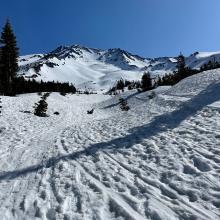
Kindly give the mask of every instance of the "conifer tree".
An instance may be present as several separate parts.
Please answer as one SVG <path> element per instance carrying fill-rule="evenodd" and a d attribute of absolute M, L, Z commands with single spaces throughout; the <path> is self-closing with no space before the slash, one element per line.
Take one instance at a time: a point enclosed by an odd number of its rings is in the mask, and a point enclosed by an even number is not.
<path fill-rule="evenodd" d="M 127 102 L 124 98 L 120 97 L 119 100 L 120 107 L 122 111 L 127 111 L 131 108 L 129 107 Z"/>
<path fill-rule="evenodd" d="M 185 63 L 185 58 L 182 54 L 181 52 L 177 59 L 177 69 L 178 79 L 177 79 L 178 81 L 187 77 L 187 69 Z"/>
<path fill-rule="evenodd" d="M 162 86 L 163 85 L 162 78 L 159 76 L 158 75 L 157 86 Z"/>
<path fill-rule="evenodd" d="M 48 105 L 46 101 L 47 98 L 49 97 L 50 93 L 45 93 L 41 98 L 41 100 L 37 103 L 35 103 L 34 110 L 34 115 L 41 117 L 47 117 L 47 113 L 46 115 Z"/>
<path fill-rule="evenodd" d="M 2 72 L 0 81 L 2 82 L 3 90 L 4 94 L 7 95 L 14 95 L 12 94 L 16 92 L 12 89 L 13 82 L 17 74 L 18 68 L 18 52 L 19 50 L 17 46 L 16 38 L 14 34 L 10 23 L 8 19 L 2 31 L 0 42 L 3 46 L 2 47 L 2 64 L 3 64 L 2 68 Z"/>
<path fill-rule="evenodd" d="M 141 82 L 141 87 L 143 91 L 146 91 L 152 89 L 153 85 L 152 87 L 152 81 L 150 75 L 150 73 L 146 72 L 145 72 L 142 77 Z"/>
<path fill-rule="evenodd" d="M 123 79 L 121 79 L 118 81 L 117 82 L 116 86 L 117 90 L 121 90 L 124 91 L 125 84 Z"/>
<path fill-rule="evenodd" d="M 36 105 L 35 103 L 35 108 L 34 115 L 41 117 L 45 117 L 48 115 L 46 114 L 48 105 L 46 101 L 47 100 L 41 99 Z"/>
<path fill-rule="evenodd" d="M 181 52 L 177 59 L 177 65 L 178 71 L 180 71 L 185 68 L 185 58 L 182 54 Z"/>
<path fill-rule="evenodd" d="M 3 94 L 3 84 L 2 80 L 3 76 L 2 77 L 3 72 L 2 67 L 3 67 L 2 54 L 2 46 L 0 42 L 0 95 Z"/>

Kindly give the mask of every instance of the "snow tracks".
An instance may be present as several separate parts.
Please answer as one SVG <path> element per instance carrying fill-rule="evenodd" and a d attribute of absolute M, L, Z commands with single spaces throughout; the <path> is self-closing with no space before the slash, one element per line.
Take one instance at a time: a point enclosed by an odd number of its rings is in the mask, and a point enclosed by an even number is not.
<path fill-rule="evenodd" d="M 42 198 L 38 200 L 43 212 L 44 207 L 51 207 L 43 213 L 49 218 L 51 212 L 58 219 L 149 219 L 155 220 L 162 219 L 220 219 L 219 204 L 220 189 L 219 182 L 220 160 L 218 147 L 219 141 L 218 119 L 220 115 L 220 110 L 208 107 L 183 122 L 177 128 L 165 130 L 157 134 L 153 132 L 144 124 L 134 129 L 136 122 L 131 120 L 132 114 L 120 119 L 117 117 L 89 122 L 79 126 L 66 128 L 61 134 L 56 143 L 56 157 L 55 162 L 48 171 L 43 192 L 53 192 L 52 198 L 47 198 L 48 206 Z"/>
<path fill-rule="evenodd" d="M 220 109 L 212 106 L 205 106 L 192 114 L 181 112 L 187 110 L 177 106 L 173 97 L 171 106 L 166 96 L 162 95 L 154 100 L 148 101 L 132 97 L 131 112 L 121 112 L 116 104 L 111 108 L 95 109 L 94 115 L 87 115 L 85 110 L 94 107 L 94 96 L 84 97 L 89 103 L 85 105 L 83 101 L 75 95 L 71 98 L 57 101 L 58 97 L 54 97 L 54 108 L 61 112 L 59 120 L 52 118 L 47 122 L 54 129 L 46 129 L 42 124 L 34 125 L 41 128 L 35 133 L 33 128 L 32 140 L 27 138 L 20 145 L 25 152 L 17 151 L 19 157 L 10 153 L 8 158 L 6 151 L 1 157 L 13 160 L 13 169 L 5 166 L 6 172 L 0 172 L 1 197 L 1 214 L 4 219 L 43 219 L 47 220 L 62 219 L 67 220 L 116 219 L 137 220 L 141 219 L 158 220 L 208 220 L 215 220 L 220 219 L 220 188 L 219 184 L 220 176 L 220 153 L 219 149 L 220 139 Z M 8 127 L 4 132 L 9 134 L 11 132 Z M 28 124 L 25 129 L 30 129 Z M 65 116 L 62 115 L 65 108 Z M 20 130 L 15 126 L 16 131 Z M 0 143 L 4 143 L 2 138 Z"/>

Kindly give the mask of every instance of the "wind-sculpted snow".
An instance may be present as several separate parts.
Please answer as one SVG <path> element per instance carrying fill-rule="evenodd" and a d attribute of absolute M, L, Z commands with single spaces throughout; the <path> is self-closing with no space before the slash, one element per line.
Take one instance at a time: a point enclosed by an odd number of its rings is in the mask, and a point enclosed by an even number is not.
<path fill-rule="evenodd" d="M 24 95 L 17 97 L 2 97 L 2 107 L 0 131 L 0 156 L 0 213 L 1 219 L 73 219 L 84 220 L 99 219 L 103 220 L 114 219 L 136 220 L 143 219 L 157 220 L 188 219 L 215 220 L 220 219 L 220 148 L 220 70 L 215 70 L 196 75 L 186 79 L 172 87 L 160 87 L 155 90 L 156 96 L 152 99 L 148 99 L 151 92 L 141 93 L 130 91 L 113 97 L 105 95 L 69 95 L 65 97 L 53 92 L 48 99 L 48 113 L 51 117 L 39 118 L 28 112 L 33 111 L 32 105 L 40 99 L 37 94 Z M 119 104 L 120 95 L 127 101 L 130 108 L 128 112 L 121 111 Z M 86 112 L 94 107 L 94 113 L 89 116 Z M 56 110 L 61 115 L 53 115 Z"/>

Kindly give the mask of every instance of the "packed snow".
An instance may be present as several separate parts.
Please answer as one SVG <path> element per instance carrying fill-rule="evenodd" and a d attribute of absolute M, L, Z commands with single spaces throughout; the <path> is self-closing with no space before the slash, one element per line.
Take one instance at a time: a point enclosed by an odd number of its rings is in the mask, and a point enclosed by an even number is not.
<path fill-rule="evenodd" d="M 2 103 L 0 118 L 0 158 L 0 215 L 2 220 L 21 219 L 41 219 L 50 220 L 57 219 L 90 220 L 95 219 L 106 220 L 110 219 L 119 220 L 140 220 L 144 219 L 155 220 L 220 220 L 220 74 L 220 70 L 212 70 L 195 75 L 185 79 L 173 87 L 160 87 L 155 90 L 155 98 L 149 99 L 153 92 L 138 93 L 134 91 L 129 91 L 113 97 L 106 95 L 72 95 L 62 96 L 58 93 L 52 93 L 47 100 L 49 108 L 48 113 L 49 117 L 41 118 L 33 115 L 33 105 L 41 98 L 36 94 L 28 94 L 15 97 L 1 97 Z M 121 111 L 118 101 L 120 95 L 126 99 L 131 109 L 127 112 Z M 94 108 L 93 115 L 88 115 L 86 111 Z M 53 115 L 56 110 L 61 115 Z"/>

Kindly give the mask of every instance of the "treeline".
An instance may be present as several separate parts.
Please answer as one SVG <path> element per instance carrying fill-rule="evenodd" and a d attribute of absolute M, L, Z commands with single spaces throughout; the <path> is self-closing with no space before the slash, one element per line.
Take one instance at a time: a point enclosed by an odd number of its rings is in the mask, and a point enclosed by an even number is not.
<path fill-rule="evenodd" d="M 198 73 L 209 70 L 220 68 L 220 63 L 216 61 L 210 61 L 207 63 L 203 64 L 200 68 L 201 69 L 192 69 L 188 67 L 186 67 L 185 62 L 185 58 L 181 53 L 178 58 L 177 67 L 177 71 L 172 72 L 174 73 L 166 74 L 162 77 L 158 77 L 157 82 L 157 86 L 175 85 L 177 83 L 183 79 Z"/>
<path fill-rule="evenodd" d="M 201 71 L 197 70 L 195 70 L 188 67 L 186 67 L 185 62 L 185 57 L 181 54 L 180 54 L 177 59 L 177 70 L 172 73 L 168 74 L 166 74 L 162 77 L 158 77 L 157 82 L 157 86 L 161 86 L 174 85 L 176 84 L 183 79 L 190 76 L 195 74 Z"/>
<path fill-rule="evenodd" d="M 200 70 L 201 72 L 204 71 L 215 69 L 220 68 L 220 63 L 216 61 L 211 62 L 213 61 L 209 61 L 208 63 L 203 65 L 204 66 L 201 66 Z"/>
<path fill-rule="evenodd" d="M 110 87 L 110 90 L 106 93 L 111 95 L 115 95 L 119 92 L 118 91 L 122 90 L 120 91 L 124 92 L 124 89 L 127 88 L 129 90 L 135 89 L 139 89 L 141 86 L 141 82 L 139 81 L 133 81 L 125 80 L 121 78 L 120 80 L 116 81 L 115 87 L 114 85 L 111 89 Z"/>
<path fill-rule="evenodd" d="M 39 82 L 34 79 L 32 80 L 25 80 L 24 77 L 17 77 L 19 78 L 15 78 L 12 85 L 13 89 L 15 92 L 15 94 L 34 93 L 39 92 L 51 92 L 70 93 L 76 93 L 76 89 L 73 84 L 56 82 L 53 81 L 49 82 L 43 82 L 42 80 Z"/>
<path fill-rule="evenodd" d="M 177 59 L 177 70 L 163 76 L 162 77 L 158 76 L 157 78 L 153 79 L 152 80 L 151 76 L 149 72 L 144 72 L 140 81 L 132 82 L 127 81 L 129 80 L 125 80 L 121 79 L 117 81 L 115 86 L 110 89 L 109 92 L 111 94 L 116 94 L 118 93 L 116 92 L 121 90 L 123 92 L 126 86 L 128 90 L 132 89 L 136 89 L 140 92 L 151 90 L 159 86 L 168 86 L 177 84 L 177 83 L 183 79 L 198 73 L 209 70 L 220 68 L 220 63 L 216 61 L 210 61 L 207 63 L 201 66 L 199 70 L 196 69 L 192 69 L 186 66 L 185 61 L 185 57 L 181 54 L 180 54 Z"/>
<path fill-rule="evenodd" d="M 116 95 L 117 93 L 121 91 L 124 92 L 125 88 L 127 88 L 129 90 L 136 89 L 141 92 L 141 91 L 145 91 L 150 90 L 154 88 L 156 84 L 153 82 L 152 81 L 150 74 L 151 73 L 145 72 L 142 76 L 142 77 L 141 81 L 133 81 L 125 80 L 121 79 L 117 81 L 116 82 L 115 86 L 112 87 L 108 92 L 108 94 L 112 95 Z"/>
<path fill-rule="evenodd" d="M 56 82 L 52 81 L 53 82 L 45 82 L 41 81 L 39 82 L 34 79 L 30 80 L 25 80 L 24 76 L 17 76 L 18 68 L 18 62 L 19 50 L 17 46 L 17 42 L 10 23 L 8 19 L 0 36 L 0 95 L 4 95 L 13 96 L 17 94 L 27 93 L 42 92 L 50 92 L 71 93 L 75 93 L 76 89 L 73 84 Z"/>

